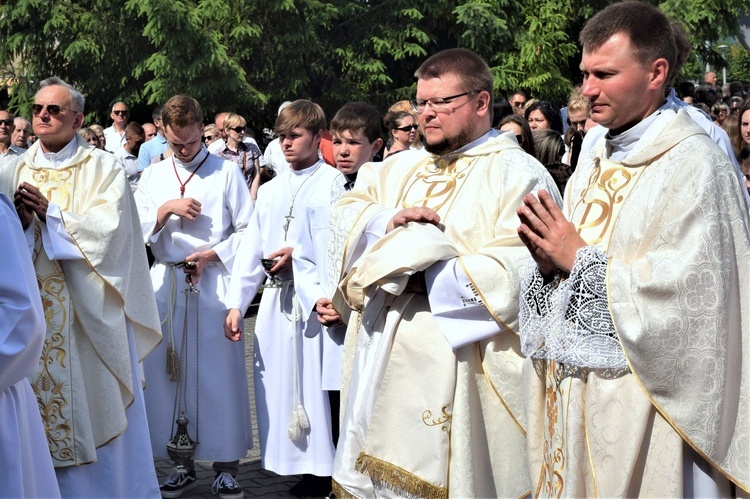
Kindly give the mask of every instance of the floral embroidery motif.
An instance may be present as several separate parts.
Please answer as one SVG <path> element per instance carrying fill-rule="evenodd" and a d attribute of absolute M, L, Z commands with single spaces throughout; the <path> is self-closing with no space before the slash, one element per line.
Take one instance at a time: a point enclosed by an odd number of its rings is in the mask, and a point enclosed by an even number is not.
<path fill-rule="evenodd" d="M 546 385 L 546 413 L 545 438 L 543 462 L 535 497 L 543 496 L 560 498 L 563 494 L 564 484 L 563 472 L 566 462 L 564 448 L 564 436 L 563 432 L 564 424 L 560 417 L 560 412 L 563 402 L 563 391 L 561 385 L 564 378 L 564 372 L 555 361 L 547 361 L 545 381 Z"/>
<path fill-rule="evenodd" d="M 47 326 L 46 337 L 39 364 L 40 370 L 32 381 L 32 387 L 35 393 L 44 425 L 50 451 L 55 461 L 65 462 L 74 460 L 72 428 L 70 421 L 69 397 L 71 386 L 62 376 L 69 371 L 67 330 L 69 317 L 68 309 L 70 302 L 63 278 L 59 272 L 42 277 L 38 275 L 38 282 L 41 294 L 44 315 Z"/>
<path fill-rule="evenodd" d="M 448 408 L 449 407 L 445 406 L 441 408 L 442 416 L 436 417 L 438 418 L 433 418 L 433 413 L 429 410 L 425 410 L 422 415 L 422 420 L 425 425 L 430 426 L 440 426 L 442 431 L 450 434 L 450 424 L 452 417 L 452 415 L 448 413 Z"/>

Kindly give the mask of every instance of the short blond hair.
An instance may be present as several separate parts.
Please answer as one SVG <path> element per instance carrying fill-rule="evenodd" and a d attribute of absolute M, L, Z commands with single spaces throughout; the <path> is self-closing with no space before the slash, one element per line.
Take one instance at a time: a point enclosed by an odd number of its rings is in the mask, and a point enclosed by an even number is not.
<path fill-rule="evenodd" d="M 240 115 L 233 113 L 228 113 L 225 118 L 223 123 L 224 127 L 224 131 L 240 126 L 242 127 L 246 126 L 247 122 L 246 122 L 245 118 Z"/>
<path fill-rule="evenodd" d="M 574 91 L 571 95 L 568 101 L 568 112 L 585 111 L 588 117 L 591 113 L 590 103 L 589 99 L 583 95 L 580 91 Z"/>

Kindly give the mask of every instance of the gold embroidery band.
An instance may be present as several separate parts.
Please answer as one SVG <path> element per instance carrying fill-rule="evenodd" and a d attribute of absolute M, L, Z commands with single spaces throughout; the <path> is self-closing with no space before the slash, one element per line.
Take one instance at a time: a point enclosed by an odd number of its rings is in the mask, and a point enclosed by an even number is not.
<path fill-rule="evenodd" d="M 395 488 L 402 490 L 411 495 L 431 499 L 448 499 L 448 491 L 446 487 L 441 487 L 428 482 L 417 476 L 395 465 L 367 455 L 363 451 L 358 457 L 354 468 L 358 471 Z"/>

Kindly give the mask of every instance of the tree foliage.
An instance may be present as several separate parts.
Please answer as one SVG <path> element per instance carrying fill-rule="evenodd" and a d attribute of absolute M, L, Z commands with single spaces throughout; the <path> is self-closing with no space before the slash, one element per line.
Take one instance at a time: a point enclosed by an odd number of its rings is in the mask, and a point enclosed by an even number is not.
<path fill-rule="evenodd" d="M 277 106 L 284 100 L 307 97 L 318 102 L 331 114 L 342 104 L 353 99 L 371 102 L 383 111 L 393 102 L 414 96 L 414 71 L 428 55 L 449 47 L 468 47 L 488 60 L 499 93 L 523 88 L 536 97 L 563 102 L 580 77 L 577 35 L 587 19 L 611 0 L 256 0 L 249 2 L 222 0 L 6 0 L 0 4 L 0 65 L 11 84 L 10 109 L 25 114 L 38 82 L 53 73 L 79 87 L 88 96 L 88 119 L 104 121 L 112 103 L 121 100 L 146 110 L 177 93 L 189 93 L 200 101 L 208 117 L 223 110 L 240 111 L 258 129 L 273 123 Z M 746 0 L 663 0 L 658 6 L 685 25 L 700 61 L 716 63 L 721 56 L 712 43 L 734 34 L 737 18 Z"/>

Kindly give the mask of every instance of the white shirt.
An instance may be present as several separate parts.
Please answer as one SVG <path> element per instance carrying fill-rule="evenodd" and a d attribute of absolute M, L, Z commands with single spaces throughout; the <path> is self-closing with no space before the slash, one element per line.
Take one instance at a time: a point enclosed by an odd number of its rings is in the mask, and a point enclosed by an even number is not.
<path fill-rule="evenodd" d="M 113 126 L 104 129 L 104 135 L 106 140 L 105 149 L 108 151 L 113 153 L 120 149 L 125 142 L 125 132 L 123 129 L 122 133 L 118 132 Z"/>

